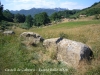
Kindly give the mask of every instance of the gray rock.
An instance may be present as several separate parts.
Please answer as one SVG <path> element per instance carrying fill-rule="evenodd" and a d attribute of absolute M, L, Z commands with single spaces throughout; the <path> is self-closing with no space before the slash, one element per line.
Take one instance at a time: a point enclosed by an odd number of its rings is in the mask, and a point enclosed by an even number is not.
<path fill-rule="evenodd" d="M 38 34 L 33 32 L 23 32 L 20 36 L 21 42 L 27 45 L 35 45 L 41 42 L 43 42 L 44 39 Z"/>
<path fill-rule="evenodd" d="M 15 34 L 15 32 L 11 30 L 7 31 L 4 31 L 3 34 L 6 35 L 11 35 Z"/>
<path fill-rule="evenodd" d="M 61 61 L 65 63 L 70 66 L 75 67 L 77 67 L 80 62 L 80 61 L 85 60 L 89 61 L 91 58 L 93 54 L 93 53 L 90 48 L 86 45 L 80 42 L 73 41 L 68 39 L 58 38 L 51 38 L 53 39 L 48 39 L 44 40 L 43 44 L 46 48 L 48 50 L 53 47 L 53 49 L 54 47 L 57 52 L 57 55 L 56 56 L 58 61 Z"/>
<path fill-rule="evenodd" d="M 47 39 L 43 41 L 43 46 L 47 49 L 52 48 L 50 47 L 55 47 L 56 46 L 57 48 L 56 40 L 57 42 L 58 38 L 53 38 L 51 39 Z"/>

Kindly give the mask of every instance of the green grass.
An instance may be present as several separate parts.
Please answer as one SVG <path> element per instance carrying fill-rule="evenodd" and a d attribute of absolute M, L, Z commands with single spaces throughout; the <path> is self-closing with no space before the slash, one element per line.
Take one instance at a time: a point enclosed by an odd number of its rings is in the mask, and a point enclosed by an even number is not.
<path fill-rule="evenodd" d="M 100 24 L 100 20 L 93 20 L 91 21 L 77 21 L 64 23 L 54 25 L 46 27 L 47 28 L 43 27 L 45 28 L 41 27 L 43 28 L 33 28 L 33 31 L 37 31 L 50 30 L 62 28 L 70 29 L 68 28 L 78 27 L 82 26 L 87 25 Z M 32 30 L 32 29 L 31 28 L 31 30 Z"/>
<path fill-rule="evenodd" d="M 17 36 L 16 38 L 16 35 L 14 36 L 6 36 L 0 35 L 0 75 L 48 75 L 46 74 L 50 75 L 52 74 L 59 75 L 63 74 L 64 75 L 68 74 L 71 75 L 71 73 L 72 73 L 76 70 L 72 69 L 69 69 L 70 70 L 72 71 L 70 72 L 68 71 L 62 72 L 64 71 L 59 72 L 61 71 L 44 71 L 46 72 L 39 71 L 39 67 L 41 69 L 51 69 L 49 68 L 55 69 L 53 68 L 59 69 L 57 68 L 61 69 L 63 68 L 68 69 L 67 67 L 60 63 L 55 63 L 51 60 L 44 61 L 44 62 L 38 60 L 42 57 L 39 56 L 40 51 L 42 51 L 45 55 L 45 50 L 41 43 L 37 45 L 39 46 L 35 47 L 31 47 L 31 49 L 27 49 L 23 44 L 21 44 Z M 30 69 L 34 70 L 32 71 L 28 71 L 26 72 L 21 70 L 27 69 L 25 68 Z M 13 69 L 13 70 L 16 69 L 16 70 L 20 69 L 20 71 L 7 71 L 9 68 L 10 70 Z"/>
<path fill-rule="evenodd" d="M 58 26 L 53 26 L 50 28 L 54 28 L 54 29 L 66 27 L 68 28 L 77 27 L 85 25 L 96 24 L 100 24 L 100 20 L 95 20 L 91 21 L 79 21 L 69 22 L 56 25 Z"/>
<path fill-rule="evenodd" d="M 50 26 L 37 28 L 31 28 L 29 31 L 37 32 L 38 33 L 44 37 L 44 38 L 48 38 L 59 37 L 61 32 L 62 33 L 63 33 L 67 35 L 66 31 L 67 33 L 67 30 L 74 28 L 77 28 L 88 25 L 90 26 L 91 25 L 99 25 L 100 24 L 100 20 L 92 20 L 90 21 L 81 21 L 69 22 L 58 24 Z"/>
<path fill-rule="evenodd" d="M 100 46 L 100 20 L 93 20 L 91 21 L 79 21 L 63 23 L 55 25 L 45 27 L 37 28 L 32 28 L 29 30 L 25 30 L 18 28 L 15 29 L 16 34 L 12 36 L 5 36 L 1 34 L 0 35 L 0 75 L 96 75 L 100 75 L 99 68 L 100 70 Z M 48 58 L 49 54 L 42 45 L 42 43 L 39 44 L 35 47 L 27 47 L 20 42 L 19 39 L 19 34 L 23 32 L 24 31 L 30 31 L 38 33 L 44 37 L 45 39 L 48 38 L 63 37 L 74 40 L 82 42 L 88 45 L 93 51 L 95 59 L 92 61 L 91 65 L 81 65 L 81 66 L 77 72 L 75 69 L 67 67 L 66 65 L 61 62 L 50 59 Z M 38 71 L 39 68 L 46 69 L 55 68 L 59 69 L 64 68 L 69 70 L 67 71 L 48 71 L 44 72 Z M 13 68 L 20 69 L 34 69 L 37 71 L 31 71 L 25 72 L 21 71 L 9 72 L 5 71 L 5 69 L 15 69 Z M 42 60 L 44 57 L 44 61 Z M 54 59 L 54 57 L 51 57 L 52 58 Z M 54 56 L 54 54 L 52 55 Z"/>

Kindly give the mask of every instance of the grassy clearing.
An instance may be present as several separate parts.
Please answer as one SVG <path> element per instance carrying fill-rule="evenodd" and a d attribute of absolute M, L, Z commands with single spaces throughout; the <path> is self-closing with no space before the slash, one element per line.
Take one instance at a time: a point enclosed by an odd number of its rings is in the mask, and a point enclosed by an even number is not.
<path fill-rule="evenodd" d="M 21 28 L 16 27 L 16 29 L 12 29 L 16 32 L 16 35 L 12 36 L 2 36 L 4 35 L 0 34 L 0 75 L 100 75 L 100 41 L 100 21 L 98 20 L 93 20 L 91 21 L 85 21 L 69 22 L 56 25 L 49 26 L 47 27 L 37 28 L 33 28 L 29 30 L 19 29 Z M 92 61 L 91 65 L 84 65 L 86 64 L 81 65 L 77 71 L 71 68 L 67 69 L 69 68 L 64 64 L 60 62 L 55 61 L 55 60 L 49 59 L 48 55 L 52 56 L 50 55 L 54 56 L 53 54 L 49 54 L 44 48 L 41 43 L 36 47 L 27 47 L 27 48 L 22 44 L 20 42 L 18 38 L 20 33 L 24 32 L 25 31 L 30 31 L 38 33 L 44 37 L 45 39 L 48 38 L 60 37 L 61 36 L 69 39 L 74 40 L 85 43 L 86 44 L 93 50 L 94 55 L 95 59 Z M 39 68 L 45 69 L 52 68 L 64 68 L 69 70 L 67 71 L 63 71 L 49 72 L 51 71 L 43 72 L 39 71 L 38 72 Z M 18 69 L 18 68 L 22 70 L 27 68 L 30 69 L 35 69 L 35 71 L 31 71 L 25 72 L 21 71 L 9 72 L 5 71 L 5 69 L 14 69 L 14 68 Z M 54 59 L 54 57 L 50 57 L 52 58 Z M 46 61 L 41 61 L 44 60 Z"/>
<path fill-rule="evenodd" d="M 99 69 L 100 67 L 96 67 L 99 66 L 100 66 L 99 63 L 100 65 L 100 46 L 99 48 L 100 42 L 100 20 L 92 20 L 90 21 L 81 21 L 75 22 L 77 21 L 73 22 L 69 22 L 56 25 L 45 28 L 44 28 L 31 29 L 31 31 L 36 32 L 40 34 L 44 37 L 47 38 L 51 38 L 63 36 L 66 38 L 77 41 L 82 42 L 86 44 L 92 49 L 94 54 L 94 58 L 95 58 L 91 64 L 92 65 L 86 65 L 88 66 L 82 65 L 81 66 L 78 71 L 80 72 L 76 73 L 76 75 L 83 75 L 87 74 L 88 75 L 92 75 L 96 73 L 98 75 L 100 74 Z"/>
<path fill-rule="evenodd" d="M 89 26 L 92 26 L 92 25 L 99 25 L 100 24 L 100 21 L 99 20 L 92 20 L 92 21 L 75 21 L 75 22 L 67 22 L 67 23 L 62 23 L 57 25 L 48 26 L 48 27 L 42 27 L 42 28 L 33 28 L 28 31 L 33 31 L 33 32 L 36 32 L 42 35 L 44 38 L 59 37 L 60 34 L 63 33 L 67 35 L 69 35 L 75 32 L 69 32 L 69 33 L 67 33 L 70 30 L 70 31 L 75 30 L 78 31 L 77 29 L 81 29 L 79 27 L 84 27 L 86 26 L 89 25 Z M 82 28 L 81 28 L 82 29 Z"/>

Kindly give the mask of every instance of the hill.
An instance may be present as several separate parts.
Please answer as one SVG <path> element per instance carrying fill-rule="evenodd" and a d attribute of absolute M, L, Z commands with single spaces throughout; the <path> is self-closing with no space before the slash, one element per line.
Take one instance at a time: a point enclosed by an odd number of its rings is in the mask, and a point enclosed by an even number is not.
<path fill-rule="evenodd" d="M 83 9 L 79 12 L 74 15 L 71 15 L 75 17 L 77 16 L 77 18 L 80 14 L 83 15 L 92 16 L 93 15 L 100 14 L 100 2 L 96 2 L 98 3 L 95 3 L 91 6 L 87 8 Z"/>
<path fill-rule="evenodd" d="M 29 10 L 26 10 L 22 9 L 24 10 L 15 11 L 11 11 L 11 13 L 15 14 L 19 13 L 20 14 L 29 15 L 29 14 L 33 16 L 36 14 L 43 12 L 49 13 L 47 14 L 50 15 L 55 12 L 67 10 L 63 8 L 56 8 L 52 9 L 48 8 L 49 9 L 41 8 L 33 8 Z"/>

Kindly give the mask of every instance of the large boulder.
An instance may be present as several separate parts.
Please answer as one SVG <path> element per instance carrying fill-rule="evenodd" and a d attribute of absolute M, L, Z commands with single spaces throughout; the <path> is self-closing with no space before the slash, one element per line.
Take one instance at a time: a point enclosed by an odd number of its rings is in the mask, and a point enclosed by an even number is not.
<path fill-rule="evenodd" d="M 25 44 L 26 45 L 33 45 L 33 46 L 41 42 L 43 42 L 44 39 L 38 34 L 33 32 L 23 32 L 20 36 L 21 42 Z"/>
<path fill-rule="evenodd" d="M 58 61 L 61 61 L 65 63 L 70 66 L 75 67 L 77 67 L 80 62 L 80 61 L 84 60 L 89 61 L 91 58 L 93 54 L 93 53 L 90 48 L 86 45 L 80 42 L 73 41 L 68 39 L 58 38 L 51 38 L 53 39 L 48 39 L 44 40 L 43 44 L 46 48 L 48 50 L 51 48 L 55 48 L 56 52 L 57 52 L 56 57 Z"/>
<path fill-rule="evenodd" d="M 57 42 L 58 38 L 57 38 L 51 38 L 53 39 L 48 39 L 44 40 L 43 45 L 47 50 L 52 48 L 53 47 L 57 48 L 56 40 Z"/>

